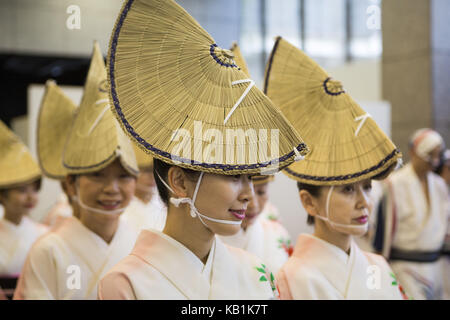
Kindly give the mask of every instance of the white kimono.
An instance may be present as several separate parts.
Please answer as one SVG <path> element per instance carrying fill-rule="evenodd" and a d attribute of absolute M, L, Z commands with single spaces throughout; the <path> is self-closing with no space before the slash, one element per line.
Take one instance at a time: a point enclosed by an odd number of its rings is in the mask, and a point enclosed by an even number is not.
<path fill-rule="evenodd" d="M 154 195 L 150 202 L 146 204 L 143 201 L 136 197 L 134 197 L 125 211 L 121 216 L 121 219 L 125 220 L 131 226 L 135 228 L 138 232 L 143 229 L 153 229 L 158 231 L 162 231 L 164 227 L 166 222 L 167 212 L 166 206 L 163 204 L 158 195 Z"/>
<path fill-rule="evenodd" d="M 447 227 L 447 231 L 445 241 L 444 250 L 446 254 L 442 256 L 440 262 L 442 270 L 443 284 L 443 294 L 442 299 L 445 300 L 450 300 L 450 214 Z M 450 192 L 449 194 L 449 201 L 450 199 Z"/>
<path fill-rule="evenodd" d="M 341 249 L 312 235 L 302 234 L 298 239 L 293 254 L 277 274 L 276 279 L 280 293 L 280 298 L 284 300 L 301 300 L 305 299 L 334 300 L 346 299 L 353 300 L 399 299 L 404 298 L 399 285 L 389 266 L 383 257 L 375 254 L 361 251 L 354 241 L 352 241 L 349 255 Z"/>
<path fill-rule="evenodd" d="M 253 224 L 248 227 L 246 231 L 241 228 L 237 234 L 230 236 L 220 236 L 223 242 L 231 246 L 243 249 L 259 257 L 268 267 L 273 273 L 277 273 L 283 264 L 288 260 L 290 253 L 292 253 L 292 246 L 290 237 L 287 231 L 279 222 L 268 220 L 264 217 L 259 216 Z"/>
<path fill-rule="evenodd" d="M 447 188 L 443 179 L 437 175 L 431 172 L 427 175 L 430 201 L 429 207 L 420 182 L 410 163 L 398 171 L 393 173 L 387 182 L 388 194 L 385 239 L 385 246 L 383 252 L 386 257 L 392 258 L 392 248 L 404 251 L 436 252 L 442 248 L 447 230 L 449 207 Z M 393 259 L 389 262 L 397 275 L 407 294 L 415 299 L 440 299 L 442 295 L 442 277 L 441 264 L 439 260 L 434 262 L 413 262 Z"/>
<path fill-rule="evenodd" d="M 77 218 L 70 217 L 65 219 L 59 227 L 50 232 L 36 243 L 30 251 L 14 295 L 14 299 L 54 299 L 59 300 L 66 299 L 70 300 L 79 299 L 96 299 L 98 282 L 104 274 L 118 262 L 131 252 L 136 239 L 136 232 L 123 221 L 119 220 L 119 224 L 113 238 L 109 244 L 96 234 L 88 229 Z"/>
<path fill-rule="evenodd" d="M 275 221 L 279 220 L 280 216 L 279 210 L 274 206 L 271 202 L 267 201 L 260 215 L 265 218 L 272 221 Z"/>
<path fill-rule="evenodd" d="M 42 235 L 48 231 L 47 227 L 34 221 L 27 217 L 23 217 L 20 224 L 16 225 L 4 219 L 0 221 L 0 275 L 17 276 L 20 274 L 28 253 L 33 243 Z"/>
<path fill-rule="evenodd" d="M 143 230 L 140 234 L 132 253 L 115 266 L 99 283 L 99 299 L 132 299 L 145 300 L 224 299 L 273 299 L 276 291 L 273 275 L 265 267 L 258 258 L 240 249 L 226 246 L 217 236 L 205 264 L 186 247 L 172 238 L 160 232 L 153 230 Z"/>

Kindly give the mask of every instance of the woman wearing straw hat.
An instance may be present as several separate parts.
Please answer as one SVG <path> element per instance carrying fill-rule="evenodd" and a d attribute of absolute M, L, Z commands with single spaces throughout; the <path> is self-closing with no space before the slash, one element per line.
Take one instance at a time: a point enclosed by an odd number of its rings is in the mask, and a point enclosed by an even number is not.
<path fill-rule="evenodd" d="M 165 224 L 167 213 L 167 208 L 162 202 L 156 190 L 156 185 L 153 173 L 153 158 L 133 144 L 133 148 L 135 153 L 137 162 L 139 169 L 139 175 L 136 182 L 136 187 L 135 196 L 126 210 L 120 217 L 125 220 L 139 232 L 141 230 L 151 228 L 159 231 L 163 230 Z"/>
<path fill-rule="evenodd" d="M 282 299 L 402 299 L 402 293 L 393 273 L 383 257 L 360 250 L 352 238 L 363 235 L 367 230 L 368 216 L 372 208 L 369 198 L 372 180 L 384 177 L 395 167 L 401 155 L 394 145 L 364 110 L 360 108 L 344 90 L 339 82 L 332 80 L 322 68 L 300 50 L 278 37 L 266 69 L 265 92 L 282 110 L 295 127 L 300 129 L 311 150 L 305 160 L 294 164 L 283 171 L 297 182 L 301 201 L 308 214 L 308 219 L 315 227 L 313 235 L 302 234 L 298 238 L 292 255 L 276 276 Z"/>
<path fill-rule="evenodd" d="M 45 226 L 35 222 L 28 217 L 29 212 L 37 205 L 41 179 L 41 174 L 39 167 L 26 147 L 20 140 L 4 123 L 0 121 L 0 149 L 2 153 L 0 160 L 0 202 L 4 208 L 4 216 L 0 223 L 0 276 L 18 276 L 25 261 L 26 255 L 36 239 L 48 230 Z"/>
<path fill-rule="evenodd" d="M 267 219 L 274 221 L 278 221 L 280 215 L 278 210 L 268 199 L 268 188 L 269 182 L 274 181 L 274 175 L 259 175 L 253 177 L 253 182 L 255 189 L 255 194 L 258 198 L 259 206 L 262 211 L 261 216 Z M 250 78 L 250 75 L 248 67 L 242 54 L 239 46 L 235 41 L 230 50 L 234 53 L 234 60 L 238 66 L 239 65 L 241 70 Z"/>
<path fill-rule="evenodd" d="M 95 299 L 97 295 L 97 283 L 104 273 L 132 250 L 136 237 L 136 232 L 119 218 L 133 196 L 135 189 L 135 182 L 138 170 L 132 147 L 128 138 L 123 134 L 109 109 L 104 61 L 97 43 L 95 43 L 94 50 L 81 103 L 66 141 L 63 154 L 63 164 L 67 171 L 66 182 L 70 193 L 77 204 L 79 211 L 79 218 L 73 217 L 66 218 L 59 227 L 54 229 L 35 244 L 29 253 L 14 296 L 15 299 Z"/>
<path fill-rule="evenodd" d="M 50 226 L 55 227 L 59 226 L 65 218 L 73 216 L 78 217 L 79 210 L 77 204 L 72 200 L 72 196 L 69 192 L 66 181 L 67 174 L 67 169 L 63 166 L 62 159 L 64 145 L 67 139 L 76 110 L 76 106 L 69 97 L 67 97 L 54 81 L 50 80 L 46 82 L 46 89 L 41 104 L 38 118 L 37 135 L 37 149 L 39 164 L 44 175 L 51 179 L 58 180 L 64 193 L 58 200 L 45 217 L 45 223 Z"/>
<path fill-rule="evenodd" d="M 132 253 L 115 266 L 99 283 L 99 299 L 272 299 L 276 290 L 271 272 L 259 258 L 238 248 L 226 247 L 217 235 L 230 235 L 238 232 L 254 192 L 250 177 L 264 169 L 275 171 L 289 164 L 306 152 L 306 146 L 277 108 L 257 89 L 236 64 L 230 51 L 219 48 L 209 34 L 174 1 L 143 0 L 125 2 L 112 33 L 108 61 L 108 72 L 113 111 L 127 133 L 139 147 L 154 157 L 154 171 L 159 195 L 168 208 L 166 224 L 162 232 L 142 230 Z M 273 155 L 263 152 L 268 143 L 272 143 Z M 277 130 L 279 141 L 274 138 L 272 130 Z M 261 134 L 253 135 L 260 128 Z M 252 158 L 259 154 L 259 159 Z"/>
<path fill-rule="evenodd" d="M 288 259 L 292 249 L 290 236 L 286 229 L 277 221 L 270 220 L 262 215 L 263 209 L 267 204 L 267 184 L 273 179 L 273 175 L 267 175 L 263 176 L 253 176 L 252 180 L 254 187 L 254 197 L 249 203 L 247 207 L 247 211 L 239 232 L 233 235 L 220 237 L 226 244 L 243 249 L 261 258 L 272 272 L 276 273 Z"/>
<path fill-rule="evenodd" d="M 279 210 L 269 199 L 269 193 L 268 195 L 269 189 L 269 182 L 258 184 L 254 181 L 255 189 L 255 193 L 256 193 L 260 195 L 260 197 L 265 197 L 266 199 L 261 213 L 261 217 L 263 217 L 268 220 L 278 222 L 280 221 L 280 214 Z"/>

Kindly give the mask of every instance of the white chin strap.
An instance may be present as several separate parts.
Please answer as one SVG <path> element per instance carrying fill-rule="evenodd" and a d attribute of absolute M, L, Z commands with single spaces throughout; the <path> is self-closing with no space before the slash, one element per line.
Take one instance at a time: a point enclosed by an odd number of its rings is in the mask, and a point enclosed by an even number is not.
<path fill-rule="evenodd" d="M 193 197 L 192 199 L 188 198 L 176 198 L 170 197 L 170 202 L 178 208 L 180 204 L 185 203 L 190 206 L 190 215 L 194 218 L 198 216 L 202 224 L 208 229 L 211 229 L 207 225 L 202 218 L 215 222 L 224 224 L 235 225 L 240 225 L 242 222 L 242 220 L 238 221 L 227 220 L 215 219 L 207 216 L 200 213 L 195 206 L 195 202 L 199 188 L 204 172 L 201 172 L 194 191 Z M 174 194 L 176 193 L 172 189 L 161 177 L 157 171 L 156 173 L 161 182 Z"/>
<path fill-rule="evenodd" d="M 335 186 L 331 186 L 328 193 L 326 203 L 326 217 L 323 217 L 319 215 L 314 216 L 326 222 L 335 227 L 341 227 L 348 228 L 356 230 L 365 231 L 367 230 L 367 222 L 363 225 L 342 224 L 331 221 L 329 217 L 329 208 L 331 196 Z"/>
<path fill-rule="evenodd" d="M 73 195 L 75 196 L 72 196 L 72 200 L 73 200 L 82 208 L 86 210 L 91 212 L 98 213 L 106 215 L 118 215 L 122 213 L 126 208 L 126 207 L 113 210 L 104 210 L 91 207 L 88 206 L 82 202 L 81 197 L 76 196 L 78 195 Z M 79 194 L 79 190 L 77 190 L 77 194 Z"/>

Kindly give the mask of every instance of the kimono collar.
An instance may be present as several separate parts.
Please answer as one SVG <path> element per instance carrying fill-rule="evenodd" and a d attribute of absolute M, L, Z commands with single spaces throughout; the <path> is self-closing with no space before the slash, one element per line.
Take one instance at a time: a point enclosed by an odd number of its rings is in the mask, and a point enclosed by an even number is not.
<path fill-rule="evenodd" d="M 75 217 L 68 217 L 63 222 L 61 226 L 54 231 L 55 233 L 59 235 L 74 252 L 77 255 L 90 267 L 93 272 L 96 272 L 101 269 L 105 262 L 112 253 L 117 254 L 115 251 L 123 251 L 120 249 L 127 246 L 131 249 L 135 239 L 135 231 L 128 226 L 125 221 L 119 219 L 118 227 L 110 243 L 105 242 L 102 238 L 86 227 Z M 127 255 L 123 252 L 123 256 Z"/>
<path fill-rule="evenodd" d="M 138 257 L 156 269 L 161 273 L 181 291 L 184 295 L 190 299 L 206 299 L 209 297 L 211 277 L 213 266 L 215 253 L 215 249 L 217 238 L 215 240 L 210 251 L 205 265 L 195 254 L 182 244 L 164 233 L 154 230 L 146 229 L 141 231 L 135 246 L 131 254 Z"/>
<path fill-rule="evenodd" d="M 298 256 L 302 255 L 302 256 L 306 253 L 312 253 L 316 250 L 322 249 L 322 251 L 325 251 L 332 255 L 334 259 L 335 259 L 346 264 L 349 259 L 349 255 L 345 251 L 338 247 L 334 245 L 311 234 L 301 234 L 298 238 L 297 243 L 294 249 L 293 256 Z M 351 252 L 353 248 L 351 245 Z"/>

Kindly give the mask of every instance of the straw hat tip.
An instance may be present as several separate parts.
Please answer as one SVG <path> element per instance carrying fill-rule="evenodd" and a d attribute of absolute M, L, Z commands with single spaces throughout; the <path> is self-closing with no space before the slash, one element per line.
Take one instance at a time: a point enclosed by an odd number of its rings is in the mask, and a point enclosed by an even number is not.
<path fill-rule="evenodd" d="M 58 84 L 56 82 L 56 80 L 52 79 L 48 79 L 45 84 L 47 86 L 54 85 Z"/>

